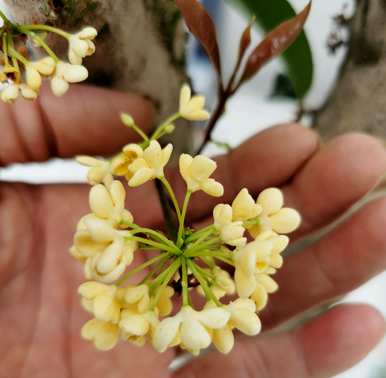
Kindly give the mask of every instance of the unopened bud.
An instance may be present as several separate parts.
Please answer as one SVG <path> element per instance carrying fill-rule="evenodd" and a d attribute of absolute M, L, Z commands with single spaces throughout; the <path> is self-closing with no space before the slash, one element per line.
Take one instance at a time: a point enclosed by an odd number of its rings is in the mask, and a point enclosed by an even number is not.
<path fill-rule="evenodd" d="M 122 123 L 128 127 L 133 127 L 135 125 L 135 121 L 132 116 L 126 113 L 122 113 L 121 115 L 121 119 Z"/>

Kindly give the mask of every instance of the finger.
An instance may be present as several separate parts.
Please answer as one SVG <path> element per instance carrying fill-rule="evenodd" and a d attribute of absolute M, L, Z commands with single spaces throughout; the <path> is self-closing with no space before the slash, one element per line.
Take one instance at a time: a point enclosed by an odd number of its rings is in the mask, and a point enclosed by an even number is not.
<path fill-rule="evenodd" d="M 214 177 L 224 185 L 225 195 L 221 199 L 212 198 L 203 193 L 198 192 L 194 194 L 191 202 L 189 215 L 196 220 L 210 215 L 215 204 L 219 202 L 230 202 L 244 186 L 249 188 L 252 193 L 256 194 L 265 188 L 272 186 L 280 186 L 287 181 L 308 161 L 318 148 L 319 139 L 315 133 L 301 126 L 294 124 L 287 124 L 268 129 L 258 134 L 227 155 L 219 156 L 216 160 L 218 164 Z M 180 199 L 182 199 L 186 189 L 185 184 L 179 176 L 179 172 L 175 170 L 171 175 L 177 189 Z"/>
<path fill-rule="evenodd" d="M 233 352 L 227 356 L 221 355 L 213 352 L 188 364 L 175 374 L 173 378 L 205 378 L 214 377 L 220 374 L 222 378 L 232 378 L 236 377 L 249 378 L 327 378 L 346 370 L 361 360 L 374 348 L 384 335 L 385 331 L 385 323 L 383 317 L 375 310 L 370 307 L 361 305 L 346 305 L 335 308 L 296 331 L 274 335 L 263 335 L 256 339 L 245 339 L 237 344 Z"/>
<path fill-rule="evenodd" d="M 327 145 L 321 148 L 294 178 L 292 182 L 284 188 L 284 192 L 287 204 L 299 210 L 303 218 L 301 228 L 294 237 L 302 236 L 329 223 L 344 212 L 375 187 L 386 172 L 386 149 L 374 138 L 361 134 L 347 134 L 336 139 Z"/>
<path fill-rule="evenodd" d="M 351 134 L 340 137 L 323 147 L 295 171 L 292 179 L 282 187 L 287 205 L 296 208 L 302 215 L 302 224 L 300 230 L 291 236 L 293 240 L 328 224 L 348 209 L 376 186 L 386 171 L 386 152 L 383 146 L 374 138 L 360 134 Z M 220 157 L 219 161 L 225 163 L 225 168 L 220 166 L 221 178 L 228 177 L 234 179 L 228 181 L 226 200 L 231 201 L 237 192 L 243 187 L 249 188 L 251 193 L 257 195 L 260 190 L 272 185 L 280 186 L 285 181 L 275 180 L 268 181 L 272 177 L 272 171 L 280 170 L 282 162 L 288 158 L 284 156 L 277 156 L 273 148 L 274 158 L 270 164 L 265 162 L 262 167 L 259 163 L 258 157 L 253 159 L 254 165 L 243 168 L 243 161 L 247 161 L 248 157 L 243 153 L 235 154 L 235 160 L 230 164 Z M 281 140 L 291 140 L 278 137 L 274 142 L 280 149 L 282 145 Z M 200 197 L 201 210 L 209 202 Z M 208 210 L 208 219 L 202 219 L 203 224 L 213 221 Z M 260 185 L 259 177 L 262 177 L 264 185 Z M 252 158 L 254 154 L 246 149 Z M 265 182 L 264 177 L 269 177 Z M 257 150 L 260 145 L 256 145 Z M 271 166 L 266 168 L 266 164 Z M 229 191 L 229 187 L 234 189 Z"/>
<path fill-rule="evenodd" d="M 261 314 L 266 327 L 272 327 L 289 318 L 316 305 L 351 291 L 386 269 L 386 235 L 383 228 L 386 223 L 386 198 L 381 198 L 367 205 L 356 214 L 348 221 L 340 226 L 324 238 L 303 252 L 286 259 L 283 267 L 274 278 L 279 283 L 280 289 L 277 293 L 271 296 L 267 309 Z"/>
<path fill-rule="evenodd" d="M 61 98 L 54 97 L 48 88 L 43 88 L 41 96 L 36 102 L 29 102 L 22 99 L 11 105 L 0 103 L 0 120 L 1 128 L 0 151 L 0 165 L 5 165 L 30 161 L 43 161 L 55 156 L 64 157 L 71 157 L 77 154 L 107 154 L 115 152 L 124 144 L 136 138 L 132 131 L 122 125 L 120 121 L 120 112 L 127 112 L 131 114 L 140 126 L 146 129 L 150 129 L 153 116 L 153 109 L 149 102 L 138 96 L 120 93 L 109 90 L 79 85 L 75 87 L 65 96 Z"/>

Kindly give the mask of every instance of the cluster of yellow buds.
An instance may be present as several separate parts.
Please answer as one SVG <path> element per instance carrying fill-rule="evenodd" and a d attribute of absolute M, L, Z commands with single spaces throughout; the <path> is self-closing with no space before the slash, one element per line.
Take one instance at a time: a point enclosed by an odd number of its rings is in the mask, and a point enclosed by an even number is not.
<path fill-rule="evenodd" d="M 37 99 L 44 77 L 50 78 L 52 91 L 57 96 L 62 96 L 68 91 L 70 84 L 85 81 L 88 76 L 88 71 L 82 64 L 82 59 L 93 54 L 96 50 L 93 41 L 97 35 L 97 30 L 92 27 L 86 27 L 76 34 L 71 34 L 57 28 L 46 25 L 24 25 L 12 23 L 0 10 L 0 16 L 3 20 L 3 25 L 0 29 L 0 40 L 1 44 L 0 55 L 0 99 L 5 102 L 13 102 L 21 95 L 24 99 L 32 100 Z M 58 35 L 68 41 L 69 47 L 68 54 L 69 62 L 62 61 L 48 45 L 46 40 L 49 33 Z M 28 41 L 31 41 L 35 51 L 29 51 Z M 31 61 L 30 55 L 39 56 Z"/>
<path fill-rule="evenodd" d="M 212 344 L 222 353 L 229 353 L 234 345 L 234 329 L 248 335 L 256 335 L 262 330 L 258 313 L 267 305 L 268 295 L 278 290 L 278 286 L 272 277 L 283 264 L 282 253 L 289 243 L 288 235 L 299 226 L 301 219 L 297 211 L 284 207 L 283 195 L 279 189 L 271 188 L 264 190 L 255 200 L 246 188 L 242 189 L 231 204 L 219 204 L 213 209 L 213 223 L 199 230 L 186 226 L 189 201 L 196 191 L 202 191 L 211 196 L 220 197 L 224 194 L 224 187 L 212 177 L 217 167 L 216 162 L 208 157 L 182 154 L 179 160 L 180 173 L 186 184 L 186 195 L 181 207 L 164 171 L 174 149 L 171 144 L 162 148 L 158 138 L 173 131 L 176 119 L 203 120 L 210 116 L 204 109 L 205 98 L 198 96 L 192 97 L 190 87 L 184 86 L 181 91 L 180 109 L 163 123 L 148 137 L 128 114 L 122 116 L 123 123 L 137 132 L 143 138 L 140 143 L 127 145 L 113 158 L 106 160 L 85 156 L 79 157 L 77 161 L 88 167 L 88 180 L 92 186 L 89 197 L 91 213 L 80 219 L 70 253 L 84 265 L 84 273 L 87 280 L 79 289 L 83 306 L 93 317 L 82 329 L 82 336 L 101 350 L 110 350 L 121 340 L 140 345 L 151 343 L 160 353 L 177 346 L 196 355 Z M 129 187 L 138 187 L 151 180 L 159 180 L 170 198 L 178 223 L 174 232 L 170 234 L 137 225 L 133 216 L 125 207 L 126 188 L 116 177 L 125 178 Z"/>

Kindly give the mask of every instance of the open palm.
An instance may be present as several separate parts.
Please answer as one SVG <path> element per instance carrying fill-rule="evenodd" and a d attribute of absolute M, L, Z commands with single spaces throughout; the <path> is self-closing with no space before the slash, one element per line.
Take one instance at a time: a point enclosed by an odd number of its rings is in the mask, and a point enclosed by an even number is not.
<path fill-rule="evenodd" d="M 80 339 L 80 329 L 88 317 L 79 304 L 76 287 L 84 280 L 81 267 L 70 258 L 68 251 L 77 220 L 88 211 L 87 202 L 88 187 L 80 185 L 33 186 L 0 183 L 0 329 L 2 337 L 0 348 L 0 378 L 46 378 L 83 377 L 104 378 L 139 377 L 208 378 L 221 374 L 222 378 L 266 377 L 273 378 L 328 377 L 348 368 L 366 355 L 385 334 L 384 320 L 378 312 L 368 306 L 338 306 L 296 331 L 261 335 L 257 338 L 240 339 L 232 353 L 226 356 L 211 352 L 173 373 L 167 368 L 175 356 L 174 351 L 159 355 L 150 348 L 138 348 L 122 343 L 113 351 L 106 353 L 97 352 L 92 345 Z M 219 157 L 218 178 L 226 188 L 226 199 L 231 200 L 241 187 L 248 187 L 254 195 L 266 187 L 279 186 L 283 189 L 289 205 L 299 209 L 305 218 L 297 239 L 333 221 L 374 187 L 386 170 L 386 154 L 382 146 L 370 137 L 359 135 L 345 135 L 320 148 L 316 134 L 296 125 L 282 125 L 259 134 L 227 156 Z M 152 107 L 140 98 L 98 89 L 79 87 L 62 99 L 55 99 L 45 92 L 38 103 L 20 102 L 12 106 L 0 105 L 0 166 L 16 162 L 43 161 L 54 156 L 71 157 L 77 154 L 110 154 L 134 137 L 119 123 L 119 112 L 128 110 L 145 129 L 151 125 Z M 267 310 L 261 315 L 265 328 L 269 329 L 314 306 L 351 290 L 386 268 L 386 199 L 379 199 L 364 207 L 349 220 L 305 251 L 287 259 L 283 269 L 277 276 L 281 290 L 271 297 Z M 129 192 L 128 205 L 138 224 L 160 227 L 163 219 L 152 184 Z M 190 218 L 202 223 L 209 216 L 214 200 L 198 196 L 192 202 Z"/>

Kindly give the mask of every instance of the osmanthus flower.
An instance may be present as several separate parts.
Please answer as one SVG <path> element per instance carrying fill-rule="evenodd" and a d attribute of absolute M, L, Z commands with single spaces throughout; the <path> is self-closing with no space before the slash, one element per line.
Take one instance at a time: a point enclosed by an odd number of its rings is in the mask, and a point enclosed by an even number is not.
<path fill-rule="evenodd" d="M 118 325 L 109 322 L 105 322 L 94 318 L 88 321 L 82 328 L 81 332 L 82 338 L 93 342 L 96 349 L 103 351 L 107 351 L 113 349 L 119 341 L 120 334 L 120 330 Z"/>
<path fill-rule="evenodd" d="M 222 184 L 209 177 L 213 174 L 217 167 L 217 163 L 213 160 L 202 155 L 199 155 L 193 158 L 193 157 L 187 154 L 181 154 L 179 161 L 179 166 L 181 175 L 184 179 L 187 185 L 188 190 L 193 193 L 200 190 L 211 196 L 220 197 L 223 195 L 224 191 Z"/>
<path fill-rule="evenodd" d="M 94 40 L 97 35 L 96 29 L 92 27 L 85 27 L 79 33 L 71 34 L 63 30 L 49 25 L 33 24 L 26 25 L 12 22 L 2 15 L 5 21 L 2 30 L 4 36 L 0 50 L 4 66 L 0 74 L 0 81 L 8 84 L 0 88 L 1 100 L 8 103 L 16 101 L 20 95 L 27 100 L 35 100 L 38 96 L 45 77 L 50 78 L 53 93 L 58 96 L 64 95 L 68 90 L 71 83 L 76 83 L 86 80 L 88 76 L 88 71 L 82 64 L 82 59 L 93 54 L 95 50 Z M 45 35 L 55 34 L 68 41 L 69 45 L 69 62 L 61 61 L 55 52 L 48 44 Z M 34 56 L 42 57 L 35 61 Z M 26 52 L 21 53 L 22 49 Z"/>
<path fill-rule="evenodd" d="M 254 302 L 256 306 L 256 311 L 261 311 L 267 306 L 269 294 L 275 293 L 279 288 L 278 284 L 275 281 L 271 276 L 276 273 L 276 269 L 270 268 L 272 269 L 268 269 L 266 273 L 257 273 L 255 276 L 256 282 L 256 286 L 253 293 L 251 294 L 251 298 Z"/>
<path fill-rule="evenodd" d="M 256 278 L 256 274 L 267 272 L 269 268 L 271 268 L 270 264 L 273 251 L 273 243 L 270 241 L 264 241 L 256 240 L 249 243 L 244 247 L 238 249 L 234 252 L 235 266 L 235 279 L 237 291 L 240 297 L 247 298 L 251 296 L 255 289 L 257 284 Z"/>
<path fill-rule="evenodd" d="M 107 220 L 113 225 L 117 227 L 121 226 L 125 229 L 125 224 L 134 222 L 133 216 L 129 211 L 125 209 L 125 204 L 126 192 L 122 182 L 114 180 L 108 188 L 101 184 L 93 186 L 90 191 L 89 200 L 90 208 L 93 214 L 99 218 Z"/>
<path fill-rule="evenodd" d="M 38 95 L 39 94 L 27 85 L 25 84 L 8 84 L 3 91 L 2 91 L 0 96 L 2 101 L 6 103 L 11 103 L 15 101 L 19 96 L 19 94 L 21 94 L 23 98 L 29 100 L 33 100 L 37 98 Z"/>
<path fill-rule="evenodd" d="M 245 228 L 243 227 L 243 223 L 240 221 L 233 221 L 233 211 L 230 205 L 223 204 L 219 204 L 214 208 L 213 212 L 214 224 L 215 228 L 219 231 L 220 237 L 225 244 L 236 247 L 240 247 L 244 246 L 247 242 L 247 238 L 244 237 Z"/>
<path fill-rule="evenodd" d="M 101 321 L 117 324 L 120 320 L 122 305 L 120 298 L 119 291 L 118 287 L 111 285 L 107 285 L 97 282 L 90 281 L 83 284 L 79 287 L 78 291 L 82 298 L 82 304 L 85 309 Z"/>
<path fill-rule="evenodd" d="M 125 191 L 122 184 L 118 181 L 114 181 L 108 189 L 102 185 L 95 186 L 90 190 L 89 200 L 92 213 L 87 215 L 82 218 L 78 225 L 74 240 L 74 244 L 71 250 L 73 256 L 84 263 L 85 274 L 87 279 L 98 280 L 104 283 L 111 283 L 118 279 L 132 262 L 134 257 L 134 253 L 137 249 L 137 242 L 133 240 L 129 231 L 121 229 L 126 222 L 132 222 L 133 218 L 130 212 L 124 208 L 125 196 Z"/>
<path fill-rule="evenodd" d="M 129 166 L 137 159 L 141 158 L 143 155 L 143 149 L 137 144 L 132 143 L 125 146 L 122 150 L 122 152 L 117 155 L 112 159 L 111 164 L 111 171 L 114 175 L 119 176 L 124 176 L 128 180 L 132 179 L 133 173 L 129 171 Z"/>
<path fill-rule="evenodd" d="M 81 65 L 84 58 L 88 56 L 93 55 L 95 51 L 95 45 L 92 41 L 96 38 L 98 33 L 96 29 L 92 27 L 84 27 L 80 32 L 73 34 L 69 37 L 69 44 L 68 57 L 71 64 L 77 65 Z"/>
<path fill-rule="evenodd" d="M 158 141 L 152 140 L 148 147 L 144 149 L 142 153 L 128 166 L 128 173 L 126 176 L 128 179 L 128 183 L 130 187 L 136 187 L 156 178 L 161 179 L 164 177 L 164 169 L 170 159 L 173 149 L 172 143 L 163 148 L 162 149 Z"/>
<path fill-rule="evenodd" d="M 180 98 L 180 103 L 179 112 L 180 116 L 187 120 L 192 121 L 204 121 L 209 119 L 209 113 L 204 109 L 205 103 L 205 97 L 201 96 L 192 96 L 191 89 L 186 83 L 181 89 Z"/>
<path fill-rule="evenodd" d="M 256 305 L 252 300 L 240 298 L 233 302 L 232 302 L 223 308 L 230 314 L 228 322 L 223 328 L 217 329 L 213 329 L 212 334 L 212 339 L 215 346 L 221 353 L 228 354 L 233 349 L 234 343 L 234 339 L 233 330 L 235 329 L 249 336 L 255 336 L 259 334 L 261 330 L 261 322 L 256 313 Z"/>
<path fill-rule="evenodd" d="M 113 180 L 110 167 L 110 163 L 108 161 L 88 156 L 78 156 L 76 159 L 78 163 L 88 168 L 87 178 L 90 185 L 94 185 L 102 183 L 109 185 Z"/>
<path fill-rule="evenodd" d="M 264 231 L 273 231 L 279 234 L 288 234 L 296 230 L 299 226 L 301 222 L 301 218 L 298 212 L 294 209 L 283 207 L 284 203 L 284 198 L 282 192 L 276 188 L 269 188 L 260 193 L 257 199 L 257 204 L 261 206 L 262 211 L 259 217 L 259 223 L 249 229 L 250 234 L 255 237 Z"/>
<path fill-rule="evenodd" d="M 64 95 L 70 88 L 70 84 L 75 83 L 79 83 L 86 80 L 88 77 L 88 70 L 84 66 L 80 65 L 74 65 L 61 61 L 56 64 L 54 75 L 51 80 L 51 87 L 52 91 L 56 96 L 60 97 Z"/>
<path fill-rule="evenodd" d="M 162 353 L 169 347 L 176 344 L 195 355 L 199 354 L 201 350 L 206 348 L 210 345 L 212 340 L 211 335 L 211 331 L 215 329 L 220 329 L 226 325 L 230 317 L 230 313 L 224 309 L 219 307 L 206 309 L 198 312 L 189 306 L 184 306 L 176 316 L 164 319 L 160 322 L 155 331 L 153 339 L 153 344 L 156 350 Z"/>
<path fill-rule="evenodd" d="M 78 224 L 71 253 L 84 267 L 86 279 L 91 280 L 79 288 L 84 308 L 94 316 L 82 329 L 82 337 L 93 342 L 96 348 L 106 350 L 113 348 L 119 340 L 141 346 L 150 343 L 161 353 L 172 347 L 179 347 L 195 355 L 212 344 L 222 353 L 230 353 L 235 341 L 233 332 L 237 330 L 252 337 L 262 330 L 258 313 L 267 305 L 269 295 L 279 289 L 273 277 L 284 262 L 282 253 L 289 243 L 288 233 L 296 229 L 300 222 L 300 215 L 294 210 L 283 207 L 284 201 L 280 190 L 271 188 L 262 192 L 256 202 L 246 188 L 242 189 L 230 204 L 219 204 L 213 208 L 213 223 L 199 229 L 186 226 L 190 199 L 195 192 L 202 191 L 217 198 L 225 192 L 223 186 L 212 177 L 217 167 L 216 161 L 202 155 L 194 156 L 182 154 L 179 159 L 179 171 L 187 186 L 182 205 L 163 171 L 169 161 L 173 150 L 171 143 L 163 148 L 158 140 L 169 131 L 171 123 L 182 116 L 189 119 L 197 119 L 204 116 L 203 101 L 191 96 L 189 88 L 182 89 L 181 109 L 160 125 L 151 136 L 145 135 L 129 114 L 122 115 L 122 122 L 143 138 L 139 144 L 127 144 L 115 157 L 105 160 L 82 156 L 77 160 L 89 167 L 88 177 L 91 187 L 89 198 L 91 213 L 83 217 Z M 137 187 L 151 180 L 157 180 L 167 195 L 163 204 L 168 215 L 167 231 L 163 232 L 136 224 L 132 215 L 125 207 L 126 192 L 122 182 L 113 180 L 115 176 L 125 177 L 129 187 Z M 193 297 L 194 292 L 201 295 L 199 308 Z M 143 256 L 138 264 L 132 262 L 139 255 Z"/>
<path fill-rule="evenodd" d="M 214 295 L 218 299 L 220 299 L 227 295 L 230 296 L 235 294 L 236 290 L 234 281 L 228 272 L 224 270 L 217 266 L 215 266 L 212 270 L 206 269 L 207 273 L 210 271 L 213 276 L 213 282 L 210 287 Z M 198 293 L 203 296 L 205 296 L 205 292 L 200 284 L 197 288 Z"/>

